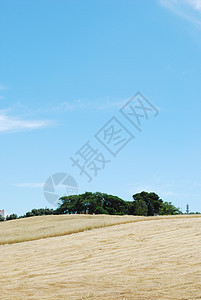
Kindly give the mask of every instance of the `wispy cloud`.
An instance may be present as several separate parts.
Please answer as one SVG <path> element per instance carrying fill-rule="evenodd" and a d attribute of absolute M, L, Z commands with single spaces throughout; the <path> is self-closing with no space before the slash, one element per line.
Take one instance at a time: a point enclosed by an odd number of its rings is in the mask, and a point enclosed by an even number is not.
<path fill-rule="evenodd" d="M 6 88 L 1 82 L 0 85 L 0 91 L 7 89 Z M 1 94 L 0 96 L 0 100 L 4 98 Z"/>
<path fill-rule="evenodd" d="M 129 99 L 120 100 L 102 99 L 94 100 L 90 101 L 77 99 L 77 100 L 69 102 L 67 101 L 60 103 L 59 104 L 55 106 L 49 107 L 49 111 L 58 112 L 62 112 L 80 110 L 90 109 L 93 110 L 99 110 L 99 111 L 103 110 L 120 109 L 125 103 L 125 102 L 129 100 Z"/>
<path fill-rule="evenodd" d="M 0 90 L 5 90 L 6 88 L 1 82 L 0 85 Z"/>
<path fill-rule="evenodd" d="M 31 182 L 29 183 L 21 183 L 13 184 L 13 186 L 23 188 L 42 188 L 44 185 L 44 183 L 37 183 Z"/>
<path fill-rule="evenodd" d="M 161 5 L 181 17 L 192 23 L 201 29 L 201 0 L 158 0 Z"/>
<path fill-rule="evenodd" d="M 40 188 L 40 189 L 44 187 L 45 183 L 43 182 L 29 182 L 25 183 L 18 183 L 12 184 L 13 186 L 21 188 Z M 60 188 L 61 191 L 66 191 L 67 186 L 61 185 L 63 184 L 59 184 L 57 185 L 56 186 L 56 191 L 58 194 Z M 46 183 L 46 187 L 48 187 L 47 185 Z M 72 188 L 71 186 L 70 188 Z"/>
<path fill-rule="evenodd" d="M 201 0 L 186 0 L 186 2 L 196 10 L 200 11 L 201 13 Z"/>
<path fill-rule="evenodd" d="M 0 111 L 0 134 L 3 133 L 17 132 L 20 131 L 38 129 L 43 128 L 51 125 L 52 123 L 52 122 L 45 120 L 24 120 L 14 117 L 10 116 L 5 112 L 7 111 Z"/>

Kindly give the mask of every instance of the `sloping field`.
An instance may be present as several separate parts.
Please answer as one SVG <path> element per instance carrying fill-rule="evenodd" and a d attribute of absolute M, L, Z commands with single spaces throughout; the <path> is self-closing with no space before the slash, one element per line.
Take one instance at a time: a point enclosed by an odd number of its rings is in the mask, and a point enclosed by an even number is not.
<path fill-rule="evenodd" d="M 0 260 L 1 266 L 0 285 L 1 299 L 201 299 L 201 217 L 179 217 L 150 219 L 152 218 L 128 223 L 79 232 L 73 234 L 13 244 L 0 245 Z M 17 224 L 18 220 L 7 223 Z M 93 216 L 94 220 L 100 216 Z"/>
<path fill-rule="evenodd" d="M 3 222 L 0 222 L 0 245 L 17 243 L 27 241 L 31 241 L 49 237 L 53 237 L 62 236 L 94 229 L 99 228 L 120 224 L 124 224 L 133 222 L 137 222 L 143 220 L 151 220 L 165 218 L 184 218 L 189 216 L 168 216 L 152 217 L 134 216 L 128 215 L 122 216 L 94 215 L 88 215 L 83 214 L 79 215 L 55 215 L 32 217 Z M 190 217 L 196 217 L 195 215 Z"/>
<path fill-rule="evenodd" d="M 119 216 L 97 215 L 86 215 L 56 215 L 44 216 L 32 217 L 21 219 L 3 222 L 0 223 L 0 245 L 16 243 L 35 240 L 43 238 L 61 236 L 93 229 L 112 225 L 128 223 L 151 218 L 136 216 Z"/>

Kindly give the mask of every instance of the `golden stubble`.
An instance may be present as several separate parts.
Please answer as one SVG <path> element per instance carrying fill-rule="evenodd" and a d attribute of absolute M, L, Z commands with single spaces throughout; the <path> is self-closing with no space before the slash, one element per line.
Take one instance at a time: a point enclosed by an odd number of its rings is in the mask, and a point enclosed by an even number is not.
<path fill-rule="evenodd" d="M 111 225 L 115 218 L 122 222 L 124 217 L 102 216 L 82 216 L 72 216 L 68 219 L 69 227 L 73 228 L 73 224 L 84 221 L 91 222 L 90 227 L 79 232 L 56 237 L 49 237 L 32 241 L 1 245 L 0 250 L 1 272 L 0 285 L 1 299 L 201 299 L 201 216 L 156 217 L 152 218 L 135 217 L 132 221 L 128 215 L 127 223 L 107 227 L 106 222 Z M 6 223 L 12 223 L 13 228 L 17 228 L 17 223 L 24 220 L 24 226 L 29 222 L 36 223 L 32 234 L 40 223 L 44 228 L 46 223 L 57 222 L 65 216 L 47 216 L 7 222 L 2 225 L 7 227 Z M 89 230 L 94 228 L 92 223 L 96 224 L 102 219 L 105 227 Z M 25 232 L 29 226 L 23 228 Z M 66 222 L 62 219 L 61 223 Z"/>

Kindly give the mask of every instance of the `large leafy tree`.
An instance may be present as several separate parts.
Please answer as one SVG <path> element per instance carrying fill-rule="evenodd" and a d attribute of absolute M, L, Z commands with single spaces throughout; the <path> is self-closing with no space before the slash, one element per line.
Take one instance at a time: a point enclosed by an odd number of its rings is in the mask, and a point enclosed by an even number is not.
<path fill-rule="evenodd" d="M 136 200 L 133 203 L 133 213 L 131 214 L 135 215 L 142 216 L 147 216 L 148 212 L 148 208 L 144 200 L 140 199 Z"/>
<path fill-rule="evenodd" d="M 86 192 L 86 193 L 78 195 L 67 196 L 60 198 L 61 202 L 60 207 L 55 211 L 59 214 L 60 213 L 85 213 L 87 210 L 89 214 L 95 213 L 108 214 L 126 214 L 127 212 L 127 205 L 125 201 L 120 198 L 116 196 L 110 195 L 103 193 L 95 192 L 97 193 L 92 193 Z"/>
<path fill-rule="evenodd" d="M 138 201 L 138 204 L 134 204 L 134 206 L 139 206 L 139 203 L 141 203 L 143 207 L 143 200 L 146 205 L 147 209 L 147 215 L 150 216 L 154 215 L 154 213 L 159 213 L 160 208 L 163 202 L 156 193 L 152 192 L 149 193 L 144 191 L 140 193 L 138 193 L 133 195 L 134 203 L 136 202 L 134 201 Z"/>
<path fill-rule="evenodd" d="M 103 207 L 109 214 L 126 214 L 127 212 L 127 206 L 125 201 L 120 198 L 119 197 L 110 195 L 104 194 L 104 198 Z"/>

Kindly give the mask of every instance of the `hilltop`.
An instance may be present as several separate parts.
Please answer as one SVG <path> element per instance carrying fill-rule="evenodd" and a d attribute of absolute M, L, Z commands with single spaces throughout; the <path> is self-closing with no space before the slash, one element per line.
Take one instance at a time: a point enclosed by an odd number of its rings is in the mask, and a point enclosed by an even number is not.
<path fill-rule="evenodd" d="M 56 235 L 56 229 L 66 228 L 66 234 L 62 232 L 61 236 L 41 238 L 40 233 L 37 240 L 0 245 L 1 269 L 1 299 L 201 299 L 201 294 L 200 290 L 201 284 L 200 268 L 201 262 L 201 216 L 193 216 L 150 217 L 114 216 L 89 216 L 83 215 L 71 216 L 63 215 L 61 216 L 51 216 L 37 217 L 3 222 L 0 226 L 6 226 L 10 228 L 2 228 L 9 234 L 15 228 L 16 232 L 24 227 L 24 234 L 32 228 L 32 234 L 43 232 L 49 227 L 49 233 Z M 116 221 L 124 224 L 114 225 Z M 73 228 L 75 233 L 67 231 Z M 79 222 L 83 222 L 79 228 Z M 99 226 L 102 228 L 92 229 Z"/>

